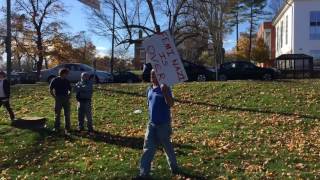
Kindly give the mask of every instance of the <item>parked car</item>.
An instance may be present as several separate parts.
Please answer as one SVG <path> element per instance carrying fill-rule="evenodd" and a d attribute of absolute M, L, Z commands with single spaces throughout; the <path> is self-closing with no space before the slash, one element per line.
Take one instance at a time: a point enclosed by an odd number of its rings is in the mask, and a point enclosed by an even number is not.
<path fill-rule="evenodd" d="M 86 72 L 88 72 L 94 80 L 98 83 L 103 83 L 112 82 L 113 80 L 113 76 L 108 72 L 97 70 L 95 71 L 92 67 L 85 64 L 71 63 L 67 63 L 69 64 L 60 64 L 53 68 L 41 71 L 41 81 L 44 81 L 51 82 L 52 79 L 58 76 L 58 73 L 61 68 L 65 68 L 69 69 L 69 74 L 67 77 L 68 80 L 72 82 L 76 82 L 80 80 L 81 78 L 81 73 Z"/>
<path fill-rule="evenodd" d="M 215 72 L 204 66 L 200 65 L 184 60 L 182 60 L 182 62 L 186 71 L 188 77 L 188 81 L 203 81 L 214 80 L 215 78 Z M 146 63 L 148 64 L 144 64 L 143 71 L 143 80 L 149 82 L 150 80 L 150 74 L 152 67 L 150 63 Z"/>
<path fill-rule="evenodd" d="M 36 83 L 37 80 L 36 75 L 34 72 L 20 72 L 12 71 L 10 77 L 10 83 L 11 85 L 18 84 L 32 84 Z"/>
<path fill-rule="evenodd" d="M 19 84 L 21 78 L 18 73 L 14 72 L 11 72 L 10 79 L 10 84 L 12 85 Z"/>
<path fill-rule="evenodd" d="M 134 83 L 141 82 L 141 79 L 135 74 L 129 71 L 125 71 L 121 72 L 117 72 L 113 73 L 113 79 L 114 81 L 112 82 L 119 83 Z"/>
<path fill-rule="evenodd" d="M 221 64 L 219 70 L 218 69 L 219 76 L 219 80 L 225 81 L 226 80 L 255 79 L 267 80 L 271 80 L 277 77 L 277 71 L 271 68 L 264 68 L 258 67 L 252 63 L 247 61 L 231 61 L 233 62 L 229 62 Z"/>
<path fill-rule="evenodd" d="M 37 82 L 37 77 L 35 72 L 17 72 L 17 73 L 20 78 L 19 77 L 19 82 L 17 83 L 24 84 L 33 84 Z"/>

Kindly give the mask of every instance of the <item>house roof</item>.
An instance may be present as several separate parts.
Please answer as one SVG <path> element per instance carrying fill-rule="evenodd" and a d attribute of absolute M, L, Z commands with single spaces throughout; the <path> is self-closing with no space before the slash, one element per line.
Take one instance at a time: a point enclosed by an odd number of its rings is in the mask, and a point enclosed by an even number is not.
<path fill-rule="evenodd" d="M 273 25 L 275 25 L 276 21 L 281 14 L 282 14 L 285 9 L 291 6 L 292 6 L 292 5 L 294 1 L 295 0 L 284 0 L 283 5 L 277 13 L 272 20 Z"/>
<path fill-rule="evenodd" d="M 313 57 L 305 54 L 283 54 L 276 58 L 276 60 L 291 60 L 306 59 L 313 59 Z"/>

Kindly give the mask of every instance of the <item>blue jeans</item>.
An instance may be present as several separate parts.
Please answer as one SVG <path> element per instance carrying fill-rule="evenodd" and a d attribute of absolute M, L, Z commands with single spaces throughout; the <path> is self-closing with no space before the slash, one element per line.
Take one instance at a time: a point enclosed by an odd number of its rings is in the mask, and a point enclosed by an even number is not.
<path fill-rule="evenodd" d="M 61 96 L 57 96 L 55 99 L 55 125 L 54 125 L 57 130 L 58 128 L 59 130 L 60 126 L 61 110 L 64 109 L 65 124 L 65 128 L 66 130 L 70 130 L 70 102 L 69 97 Z"/>
<path fill-rule="evenodd" d="M 162 145 L 165 151 L 168 163 L 172 172 L 176 171 L 178 167 L 177 162 L 172 143 L 171 142 L 171 137 L 170 137 L 172 133 L 171 123 L 162 124 L 160 125 L 156 125 L 152 123 L 149 123 L 147 129 L 145 136 L 145 138 L 143 150 L 143 154 L 141 158 L 140 167 L 140 176 L 148 176 L 150 172 L 151 167 L 151 163 L 153 159 L 158 145 Z"/>
<path fill-rule="evenodd" d="M 93 131 L 92 116 L 92 109 L 91 100 L 85 100 L 83 101 L 79 101 L 78 104 L 78 108 L 77 106 L 78 112 L 78 125 L 80 130 L 83 130 L 84 128 L 84 120 L 86 116 L 87 122 L 88 131 Z"/>

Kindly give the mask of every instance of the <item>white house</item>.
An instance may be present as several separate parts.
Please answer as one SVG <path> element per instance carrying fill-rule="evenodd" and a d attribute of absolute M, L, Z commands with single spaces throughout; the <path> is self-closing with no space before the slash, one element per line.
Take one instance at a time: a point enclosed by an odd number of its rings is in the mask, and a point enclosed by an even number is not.
<path fill-rule="evenodd" d="M 315 66 L 320 66 L 320 0 L 287 0 L 287 2 L 280 11 L 273 19 L 273 26 L 275 27 L 276 35 L 275 47 L 276 51 L 275 56 L 277 57 L 283 54 L 299 54 L 303 53 L 314 57 L 314 62 Z"/>

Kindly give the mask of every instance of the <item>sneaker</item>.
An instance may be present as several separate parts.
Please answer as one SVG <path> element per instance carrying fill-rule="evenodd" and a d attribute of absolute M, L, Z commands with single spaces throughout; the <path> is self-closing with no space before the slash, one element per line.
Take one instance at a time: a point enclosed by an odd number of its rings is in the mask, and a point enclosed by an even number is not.
<path fill-rule="evenodd" d="M 65 130 L 64 133 L 66 136 L 70 136 L 71 135 L 70 130 Z"/>
<path fill-rule="evenodd" d="M 83 128 L 78 128 L 77 130 L 78 132 L 82 132 L 86 130 Z"/>
<path fill-rule="evenodd" d="M 172 168 L 171 173 L 174 175 L 179 175 L 183 174 L 181 170 L 177 167 L 173 169 Z"/>
<path fill-rule="evenodd" d="M 131 179 L 134 180 L 151 180 L 153 179 L 149 176 L 143 176 L 139 175 Z"/>
<path fill-rule="evenodd" d="M 95 133 L 95 131 L 93 130 L 88 130 L 88 134 L 91 136 L 93 136 Z"/>
<path fill-rule="evenodd" d="M 51 130 L 53 131 L 51 132 L 56 133 L 60 133 L 62 131 L 58 128 L 55 128 Z"/>

